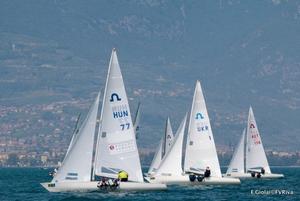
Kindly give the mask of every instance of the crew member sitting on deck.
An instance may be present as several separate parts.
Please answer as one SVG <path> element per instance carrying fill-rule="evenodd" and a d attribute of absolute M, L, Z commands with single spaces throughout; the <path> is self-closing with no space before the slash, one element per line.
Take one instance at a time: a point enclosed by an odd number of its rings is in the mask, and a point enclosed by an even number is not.
<path fill-rule="evenodd" d="M 53 177 L 57 174 L 58 169 L 57 171 L 57 168 L 54 168 L 54 170 L 48 174 Z"/>
<path fill-rule="evenodd" d="M 205 169 L 204 177 L 210 177 L 211 173 L 210 169 L 207 165 L 206 171 Z"/>
<path fill-rule="evenodd" d="M 101 181 L 98 182 L 97 187 L 99 188 L 108 186 L 107 180 L 104 176 L 103 178 L 102 176 Z"/>
<path fill-rule="evenodd" d="M 125 171 L 123 170 L 118 173 L 118 178 L 121 182 L 125 182 L 128 181 L 128 173 Z"/>
<path fill-rule="evenodd" d="M 261 170 L 261 174 L 265 174 L 265 170 L 262 166 Z"/>

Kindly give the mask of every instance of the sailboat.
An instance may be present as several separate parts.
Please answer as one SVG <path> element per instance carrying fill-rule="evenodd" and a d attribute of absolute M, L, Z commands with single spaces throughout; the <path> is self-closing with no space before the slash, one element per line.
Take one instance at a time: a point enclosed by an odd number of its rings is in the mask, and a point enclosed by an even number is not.
<path fill-rule="evenodd" d="M 182 122 L 180 127 L 178 130 L 172 145 L 170 149 L 154 174 L 145 178 L 153 183 L 179 184 L 190 185 L 200 185 L 223 184 L 239 184 L 241 180 L 233 178 L 226 178 L 222 177 L 212 132 L 204 98 L 199 80 L 197 81 L 194 94 L 188 129 L 188 133 L 185 151 L 184 169 L 182 169 L 182 153 L 186 116 Z M 204 172 L 207 167 L 209 167 L 211 171 L 211 176 L 204 178 Z"/>
<path fill-rule="evenodd" d="M 172 181 L 178 182 L 178 176 L 181 180 L 183 172 L 182 167 L 182 147 L 184 138 L 184 134 L 186 122 L 186 116 L 185 116 L 180 125 L 176 133 L 172 143 L 171 146 L 166 154 L 160 162 L 157 169 L 146 177 L 144 178 L 147 180 L 152 183 L 161 183 L 172 184 Z"/>
<path fill-rule="evenodd" d="M 271 173 L 270 167 L 266 156 L 260 135 L 258 130 L 253 111 L 251 106 L 250 106 L 248 118 L 247 129 L 245 129 L 235 151 L 226 173 L 226 177 L 247 178 L 281 178 L 285 176 L 282 174 L 277 174 Z"/>
<path fill-rule="evenodd" d="M 131 190 L 135 191 L 142 190 L 161 190 L 166 189 L 166 185 L 145 183 L 142 174 L 141 166 L 136 141 L 136 136 L 131 117 L 130 110 L 122 76 L 117 57 L 116 51 L 114 48 L 111 55 L 102 104 L 99 127 L 95 151 L 94 160 L 93 157 L 94 136 L 96 128 L 97 116 L 100 97 L 100 92 L 88 113 L 86 118 L 73 139 L 61 166 L 50 183 L 41 183 L 41 185 L 51 192 L 80 191 L 98 191 L 96 177 L 116 178 L 119 171 L 124 170 L 129 174 L 128 182 L 120 182 L 117 188 L 112 190 L 128 191 Z"/>
<path fill-rule="evenodd" d="M 161 140 L 159 145 L 158 149 L 157 149 L 151 164 L 149 169 L 148 171 L 148 175 L 154 174 L 161 162 L 165 155 L 169 150 L 172 144 L 174 136 L 173 133 L 171 125 L 170 120 L 171 119 L 167 118 L 165 127 L 165 131 L 164 135 Z"/>

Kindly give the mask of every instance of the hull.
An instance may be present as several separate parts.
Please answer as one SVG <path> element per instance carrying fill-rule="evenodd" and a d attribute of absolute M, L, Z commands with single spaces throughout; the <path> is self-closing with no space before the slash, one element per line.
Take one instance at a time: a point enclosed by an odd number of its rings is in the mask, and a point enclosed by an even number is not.
<path fill-rule="evenodd" d="M 224 177 L 228 178 L 232 178 L 247 179 L 258 179 L 257 177 L 252 177 L 251 173 L 233 173 L 229 174 L 225 174 Z M 262 174 L 260 178 L 259 179 L 273 179 L 282 178 L 285 176 L 282 174 L 277 174 L 269 173 L 265 173 L 267 174 Z"/>
<path fill-rule="evenodd" d="M 95 192 L 100 191 L 98 192 L 109 191 L 149 191 L 162 190 L 166 190 L 167 188 L 165 184 L 139 183 L 141 182 L 121 182 L 118 187 L 101 189 L 97 187 L 98 182 L 96 181 L 93 181 L 89 182 L 70 182 L 50 183 L 41 183 L 41 184 L 44 188 L 50 192 Z"/>
<path fill-rule="evenodd" d="M 190 175 L 178 175 L 170 176 L 158 175 L 160 176 L 150 177 L 146 177 L 145 179 L 149 181 L 151 183 L 158 183 L 170 185 L 225 185 L 240 184 L 240 180 L 236 178 L 215 177 L 204 178 L 202 181 L 198 181 L 197 179 L 194 181 L 190 181 L 189 176 Z"/>

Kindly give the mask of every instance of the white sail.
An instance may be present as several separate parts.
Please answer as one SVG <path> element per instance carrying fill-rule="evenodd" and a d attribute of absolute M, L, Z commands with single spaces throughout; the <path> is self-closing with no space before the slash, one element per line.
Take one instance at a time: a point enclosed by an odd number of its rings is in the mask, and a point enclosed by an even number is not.
<path fill-rule="evenodd" d="M 148 174 L 152 174 L 156 171 L 160 164 L 160 163 L 164 156 L 169 150 L 172 144 L 174 136 L 173 133 L 171 125 L 170 120 L 168 117 L 166 123 L 165 133 L 163 137 L 160 142 L 158 149 L 157 149 L 151 164 L 149 170 L 148 169 Z"/>
<path fill-rule="evenodd" d="M 134 129 L 136 134 L 136 138 L 138 138 L 140 127 L 140 103 L 139 101 L 138 105 L 134 120 Z"/>
<path fill-rule="evenodd" d="M 244 158 L 245 160 L 245 150 L 244 152 L 245 146 L 245 134 L 246 130 L 244 128 L 243 133 L 237 146 L 235 150 L 232 158 L 228 168 L 226 174 L 237 173 L 245 173 Z"/>
<path fill-rule="evenodd" d="M 246 171 L 251 170 L 255 170 L 260 171 L 262 167 L 263 168 L 264 168 L 266 173 L 271 173 L 271 172 L 266 156 L 263 146 L 262 142 L 257 126 L 253 112 L 252 107 L 250 107 L 249 112 L 247 130 L 246 151 Z"/>
<path fill-rule="evenodd" d="M 79 130 L 77 127 L 80 119 L 81 114 L 80 113 L 76 121 L 75 128 L 73 132 L 73 133 L 69 146 L 67 150 L 66 155 L 68 155 L 68 153 L 72 147 L 73 145 L 73 141 L 74 143 L 76 138 L 77 138 Z"/>
<path fill-rule="evenodd" d="M 186 114 L 185 116 L 180 125 L 180 126 L 177 131 L 176 135 L 170 148 L 161 162 L 156 172 L 154 173 L 157 175 L 181 175 L 183 171 L 182 170 L 182 151 L 184 135 L 185 128 L 186 122 Z"/>
<path fill-rule="evenodd" d="M 158 147 L 156 151 L 153 159 L 150 166 L 149 171 L 148 169 L 148 174 L 152 174 L 156 171 L 159 166 L 162 159 L 162 150 L 163 138 L 160 142 Z"/>
<path fill-rule="evenodd" d="M 199 81 L 197 81 L 194 94 L 190 117 L 187 140 L 185 157 L 184 170 L 187 172 L 196 172 L 203 173 L 207 166 L 211 169 L 211 176 L 221 177 L 221 172 L 215 145 L 212 131 L 209 118 L 207 111 L 205 102 L 201 86 Z"/>
<path fill-rule="evenodd" d="M 134 128 L 131 117 L 130 110 L 122 76 L 117 57 L 116 50 L 113 49 L 110 61 L 102 107 L 100 120 L 102 125 L 99 127 L 98 138 L 96 147 L 95 162 L 95 174 L 97 175 L 115 178 L 120 170 L 125 170 L 129 175 L 128 179 L 131 181 L 143 182 L 143 178 L 141 170 L 139 155 L 137 147 Z"/>
<path fill-rule="evenodd" d="M 64 159 L 61 168 L 60 166 L 57 173 L 53 178 L 52 182 L 76 182 L 89 181 L 91 180 L 92 158 L 93 153 L 94 137 L 96 125 L 96 121 L 99 103 L 100 93 L 99 93 L 95 101 L 90 109 L 86 118 L 75 137 L 73 137 L 70 146 L 66 155 Z"/>
<path fill-rule="evenodd" d="M 170 148 L 172 144 L 173 139 L 174 137 L 170 121 L 169 117 L 168 119 L 167 117 L 165 132 L 163 143 L 162 152 L 162 156 L 163 158 L 166 153 L 167 153 Z"/>

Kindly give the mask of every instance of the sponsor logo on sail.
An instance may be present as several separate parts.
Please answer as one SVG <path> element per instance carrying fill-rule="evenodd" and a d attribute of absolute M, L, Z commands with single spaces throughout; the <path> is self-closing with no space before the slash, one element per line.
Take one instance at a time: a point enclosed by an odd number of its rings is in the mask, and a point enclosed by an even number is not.
<path fill-rule="evenodd" d="M 129 141 L 128 141 L 115 144 L 111 145 L 109 145 L 109 150 L 110 154 L 117 154 L 131 152 L 136 150 L 136 147 L 133 140 Z"/>
<path fill-rule="evenodd" d="M 195 119 L 199 120 L 200 119 L 204 119 L 204 118 L 203 114 L 199 112 L 198 114 L 197 112 Z"/>
<path fill-rule="evenodd" d="M 111 95 L 110 102 L 119 101 L 121 101 L 121 99 L 117 93 L 112 93 Z"/>

